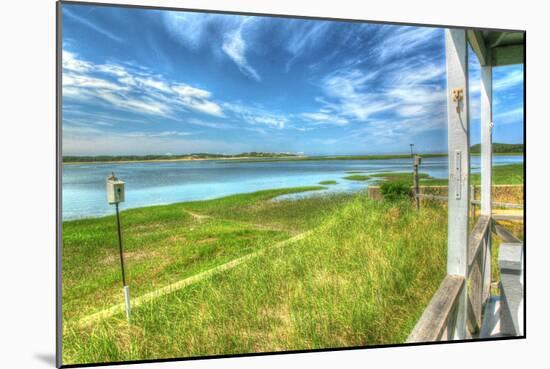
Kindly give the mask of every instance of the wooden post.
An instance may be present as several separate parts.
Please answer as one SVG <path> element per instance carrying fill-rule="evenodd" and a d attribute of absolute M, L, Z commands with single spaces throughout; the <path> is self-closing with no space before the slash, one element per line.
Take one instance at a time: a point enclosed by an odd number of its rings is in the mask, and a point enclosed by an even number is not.
<path fill-rule="evenodd" d="M 447 77 L 448 151 L 449 164 L 448 207 L 448 238 L 447 273 L 461 276 L 468 280 L 468 240 L 470 193 L 469 195 L 469 176 L 470 172 L 469 149 L 468 76 L 468 55 L 466 31 L 459 29 L 445 29 L 445 36 Z M 467 288 L 464 288 L 458 299 L 455 335 L 454 339 L 466 339 L 467 312 Z"/>
<path fill-rule="evenodd" d="M 415 199 L 416 210 L 419 210 L 419 201 L 420 203 L 419 194 L 419 172 L 420 158 L 417 154 L 414 158 L 413 167 L 413 191 Z"/>
<path fill-rule="evenodd" d="M 476 205 L 474 204 L 470 204 L 472 211 L 472 219 L 475 223 L 476 213 Z M 476 198 L 476 187 L 475 185 L 471 185 L 471 197 L 474 201 Z"/>
<path fill-rule="evenodd" d="M 481 69 L 481 200 L 481 214 L 491 216 L 492 214 L 492 119 L 492 66 L 482 66 Z M 491 249 L 492 245 L 491 238 L 491 233 L 489 232 L 486 242 L 484 252 L 484 263 L 483 277 L 484 281 L 483 296 L 483 303 L 490 297 L 491 275 Z"/>

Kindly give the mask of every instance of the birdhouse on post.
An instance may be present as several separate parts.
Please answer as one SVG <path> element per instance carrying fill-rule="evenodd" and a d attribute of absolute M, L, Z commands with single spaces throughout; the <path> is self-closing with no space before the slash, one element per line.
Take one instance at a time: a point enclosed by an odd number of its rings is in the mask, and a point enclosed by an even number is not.
<path fill-rule="evenodd" d="M 110 205 L 115 205 L 116 212 L 117 232 L 118 238 L 121 269 L 123 290 L 126 310 L 126 315 L 129 323 L 131 318 L 131 311 L 129 287 L 126 283 L 126 280 L 124 264 L 124 258 L 122 242 L 119 208 L 119 203 L 124 201 L 124 182 L 120 180 L 112 172 L 107 178 L 106 184 L 107 196 L 107 200 Z"/>
<path fill-rule="evenodd" d="M 124 201 L 125 198 L 124 193 L 124 188 L 125 182 L 120 180 L 112 173 L 107 179 L 107 200 L 109 204 L 117 204 Z"/>

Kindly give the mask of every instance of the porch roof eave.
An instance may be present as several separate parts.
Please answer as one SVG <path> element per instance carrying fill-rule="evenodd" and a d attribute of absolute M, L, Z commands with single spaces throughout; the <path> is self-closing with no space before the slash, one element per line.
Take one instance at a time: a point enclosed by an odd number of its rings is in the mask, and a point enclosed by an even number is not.
<path fill-rule="evenodd" d="M 525 39 L 525 32 L 513 31 L 495 31 L 477 30 L 473 29 L 467 31 L 468 40 L 479 61 L 482 66 L 499 66 L 517 64 L 524 64 Z"/>

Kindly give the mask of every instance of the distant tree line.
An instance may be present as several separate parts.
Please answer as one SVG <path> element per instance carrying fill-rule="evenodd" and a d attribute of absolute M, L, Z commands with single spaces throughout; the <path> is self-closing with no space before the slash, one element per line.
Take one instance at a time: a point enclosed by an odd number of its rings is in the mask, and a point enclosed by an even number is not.
<path fill-rule="evenodd" d="M 67 163 L 70 162 L 100 162 L 123 161 L 141 161 L 164 160 L 193 159 L 214 159 L 250 157 L 257 158 L 261 158 L 266 157 L 270 158 L 299 156 L 300 155 L 289 153 L 277 153 L 255 152 L 247 152 L 233 155 L 223 154 L 199 153 L 195 153 L 179 155 L 111 155 L 89 156 L 63 156 L 63 162 Z"/>
<path fill-rule="evenodd" d="M 522 144 L 517 144 L 497 143 L 492 143 L 492 147 L 493 153 L 522 153 L 524 150 L 524 145 Z M 471 147 L 471 152 L 474 153 L 480 153 L 481 151 L 481 146 L 480 144 L 476 144 Z"/>

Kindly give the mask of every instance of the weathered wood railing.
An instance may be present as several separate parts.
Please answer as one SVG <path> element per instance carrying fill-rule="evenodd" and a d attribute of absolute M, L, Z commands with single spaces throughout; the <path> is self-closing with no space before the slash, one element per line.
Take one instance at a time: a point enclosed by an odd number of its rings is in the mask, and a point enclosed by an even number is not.
<path fill-rule="evenodd" d="M 493 201 L 492 203 L 492 207 L 495 208 L 499 208 L 518 209 L 523 209 L 525 205 L 521 204 L 509 203 L 503 202 L 499 202 Z M 477 205 L 481 205 L 481 201 L 479 200 L 471 200 L 471 204 Z"/>
<path fill-rule="evenodd" d="M 458 297 L 464 287 L 465 281 L 464 276 L 454 275 L 447 275 L 444 279 L 417 323 L 408 338 L 406 342 L 430 342 L 442 340 L 449 340 L 453 339 L 458 301 Z"/>
<path fill-rule="evenodd" d="M 466 281 L 464 276 L 448 274 L 441 284 L 408 338 L 406 342 L 426 342 L 453 339 L 457 308 L 458 298 L 463 288 L 468 288 L 468 329 L 470 336 L 474 336 L 480 331 L 483 306 L 490 295 L 491 269 L 490 241 L 491 231 L 491 217 L 483 215 L 479 217 L 478 221 L 469 237 L 468 252 L 468 280 Z"/>
<path fill-rule="evenodd" d="M 468 273 L 469 277 L 468 306 L 468 326 L 471 336 L 477 335 L 481 327 L 482 309 L 490 294 L 491 272 L 491 267 L 490 240 L 491 234 L 490 230 L 491 218 L 485 215 L 481 215 L 469 236 L 468 253 Z"/>
<path fill-rule="evenodd" d="M 493 201 L 492 206 L 496 208 L 522 209 L 525 207 L 521 204 L 510 203 L 502 202 L 497 202 Z M 420 193 L 417 196 L 422 199 L 431 200 L 444 201 L 448 201 L 448 197 L 446 196 L 427 194 Z M 471 204 L 477 205 L 481 204 L 480 200 L 471 200 Z"/>
<path fill-rule="evenodd" d="M 496 234 L 501 238 L 503 242 L 508 243 L 522 243 L 522 241 L 511 232 L 504 227 L 500 225 L 496 222 L 493 222 L 493 228 Z"/>
<path fill-rule="evenodd" d="M 523 221 L 524 217 L 523 214 L 494 214 L 492 217 L 493 220 L 498 221 Z"/>

